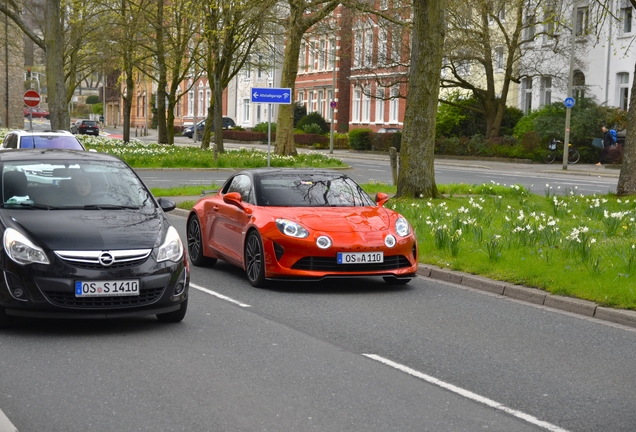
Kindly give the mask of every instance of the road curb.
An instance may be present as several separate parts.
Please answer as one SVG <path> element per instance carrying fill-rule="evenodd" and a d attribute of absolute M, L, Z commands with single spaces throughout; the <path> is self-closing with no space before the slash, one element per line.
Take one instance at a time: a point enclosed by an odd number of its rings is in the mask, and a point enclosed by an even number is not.
<path fill-rule="evenodd" d="M 530 288 L 489 279 L 484 277 L 446 269 L 427 264 L 419 264 L 418 275 L 420 276 L 452 283 L 498 295 L 571 313 L 636 328 L 636 311 L 607 308 L 590 301 L 554 295 L 535 288 Z"/>

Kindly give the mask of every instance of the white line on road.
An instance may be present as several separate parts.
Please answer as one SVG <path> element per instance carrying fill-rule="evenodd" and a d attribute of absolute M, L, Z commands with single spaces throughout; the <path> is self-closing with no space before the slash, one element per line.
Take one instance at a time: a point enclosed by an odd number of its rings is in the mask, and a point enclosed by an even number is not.
<path fill-rule="evenodd" d="M 374 354 L 363 354 L 363 356 L 372 359 L 430 383 L 437 386 L 450 391 L 466 398 L 514 416 L 527 422 L 545 429 L 552 432 L 569 432 L 566 430 L 544 421 L 540 420 L 533 416 L 507 407 L 497 402 L 443 381 L 382 357 Z"/>
<path fill-rule="evenodd" d="M 6 415 L 0 409 L 0 432 L 18 432 L 17 428 L 13 425 Z"/>
<path fill-rule="evenodd" d="M 229 302 L 245 308 L 251 307 L 250 305 L 242 303 L 229 297 L 228 297 L 216 292 L 197 285 L 195 284 L 190 283 L 190 287 L 191 287 L 214 296 L 218 298 Z"/>

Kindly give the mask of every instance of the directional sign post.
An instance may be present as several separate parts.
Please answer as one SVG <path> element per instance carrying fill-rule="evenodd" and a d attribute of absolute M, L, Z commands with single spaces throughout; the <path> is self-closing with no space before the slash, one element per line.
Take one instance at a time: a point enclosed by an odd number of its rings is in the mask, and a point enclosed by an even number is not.
<path fill-rule="evenodd" d="M 251 103 L 265 103 L 269 104 L 268 109 L 268 153 L 267 166 L 270 167 L 271 132 L 271 104 L 291 104 L 291 98 L 292 92 L 290 88 L 251 88 Z"/>

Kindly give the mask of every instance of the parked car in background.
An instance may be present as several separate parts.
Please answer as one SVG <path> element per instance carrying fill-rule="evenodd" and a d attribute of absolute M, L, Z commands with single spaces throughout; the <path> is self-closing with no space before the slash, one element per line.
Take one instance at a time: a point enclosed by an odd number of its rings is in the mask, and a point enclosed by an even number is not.
<path fill-rule="evenodd" d="M 74 122 L 71 126 L 71 133 L 76 134 L 85 134 L 90 135 L 99 136 L 100 128 L 96 121 L 85 119 L 81 119 Z"/>
<path fill-rule="evenodd" d="M 0 151 L 0 174 L 1 184 L 0 229 L 3 233 L 0 266 L 3 276 L 0 280 L 0 328 L 9 325 L 12 317 L 97 319 L 154 315 L 162 322 L 179 322 L 185 317 L 188 302 L 189 272 L 185 250 L 178 233 L 164 213 L 175 208 L 175 202 L 162 198 L 156 200 L 132 169 L 117 157 L 103 153 L 53 150 Z"/>
<path fill-rule="evenodd" d="M 14 130 L 8 133 L 0 146 L 0 150 L 15 149 L 37 149 L 52 148 L 78 150 L 86 150 L 80 142 L 74 135 L 67 131 L 36 131 Z"/>
<path fill-rule="evenodd" d="M 223 117 L 223 129 L 229 129 L 232 127 L 236 126 L 236 125 L 233 119 L 229 117 Z M 205 120 L 201 120 L 201 121 L 197 123 L 197 133 L 198 131 L 197 137 L 200 137 L 202 135 L 205 125 Z M 193 126 L 189 126 L 183 129 L 183 135 L 189 138 L 193 138 Z M 211 128 L 214 130 L 214 127 Z"/>
<path fill-rule="evenodd" d="M 24 108 L 23 113 L 24 111 L 24 117 L 29 118 L 29 117 L 34 118 L 41 118 L 50 119 L 50 113 L 47 111 L 40 108 Z"/>
<path fill-rule="evenodd" d="M 268 280 L 317 280 L 325 278 L 381 277 L 389 284 L 406 284 L 416 275 L 418 264 L 417 240 L 409 222 L 397 212 L 384 206 L 389 197 L 383 193 L 378 193 L 374 202 L 351 178 L 340 172 L 316 169 L 254 169 L 240 172 L 230 177 L 218 193 L 200 199 L 191 210 L 187 222 L 187 241 L 190 260 L 196 266 L 213 265 L 220 259 L 244 269 L 251 284 L 256 287 L 264 286 Z"/>
<path fill-rule="evenodd" d="M 387 128 L 381 128 L 376 132 L 379 133 L 396 133 L 400 132 L 401 134 L 402 130 L 400 128 L 396 128 L 391 127 Z"/>

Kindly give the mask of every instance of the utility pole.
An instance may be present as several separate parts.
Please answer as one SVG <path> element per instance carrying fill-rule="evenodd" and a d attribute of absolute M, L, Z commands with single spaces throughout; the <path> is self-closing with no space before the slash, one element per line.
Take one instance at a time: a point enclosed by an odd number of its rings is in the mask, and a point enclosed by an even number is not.
<path fill-rule="evenodd" d="M 576 38 L 576 33 L 577 1 L 575 0 L 573 2 L 571 30 L 571 46 L 569 70 L 568 93 L 567 91 L 568 98 L 572 98 L 573 76 L 574 62 Z M 563 170 L 567 170 L 569 147 L 570 129 L 571 107 L 572 106 L 566 105 L 566 113 L 563 155 Z"/>

